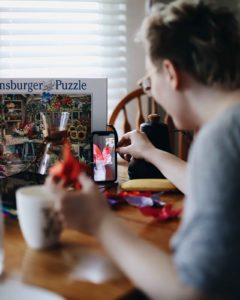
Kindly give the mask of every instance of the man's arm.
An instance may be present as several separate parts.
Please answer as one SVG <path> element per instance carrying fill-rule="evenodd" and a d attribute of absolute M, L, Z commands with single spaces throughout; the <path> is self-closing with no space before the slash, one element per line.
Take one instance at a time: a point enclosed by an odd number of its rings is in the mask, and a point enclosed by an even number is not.
<path fill-rule="evenodd" d="M 59 219 L 65 227 L 78 230 L 97 237 L 113 260 L 120 268 L 133 282 L 138 287 L 152 299 L 173 300 L 201 300 L 205 299 L 195 290 L 183 284 L 175 270 L 174 264 L 171 256 L 170 256 L 129 231 L 114 214 L 110 211 L 105 198 L 99 191 L 93 181 L 84 174 L 81 174 L 79 178 L 83 188 L 79 191 L 66 191 L 63 187 L 61 183 L 55 183 L 50 177 L 46 182 L 46 187 L 60 201 L 56 201 L 55 209 L 58 213 Z"/>
<path fill-rule="evenodd" d="M 124 134 L 118 144 L 118 153 L 124 158 L 128 160 L 132 157 L 139 159 L 143 159 L 151 163 L 157 167 L 161 171 L 163 175 L 171 181 L 178 189 L 184 193 L 186 192 L 186 175 L 187 163 L 174 155 L 164 151 L 155 148 L 144 133 L 136 130 Z"/>
<path fill-rule="evenodd" d="M 156 148 L 153 148 L 144 156 L 145 160 L 151 163 L 157 167 L 162 173 L 165 177 L 169 179 L 178 189 L 184 193 L 186 192 L 186 188 L 187 168 L 187 162 L 184 161 L 180 159 L 176 156 L 170 153 L 160 150 Z"/>
<path fill-rule="evenodd" d="M 206 299 L 196 291 L 182 284 L 179 280 L 175 271 L 171 256 L 167 254 L 143 240 L 127 230 L 113 215 L 110 211 L 105 217 L 98 229 L 97 236 L 105 248 L 108 253 L 121 269 L 133 282 L 133 283 L 152 299 L 177 300 L 201 300 Z"/>

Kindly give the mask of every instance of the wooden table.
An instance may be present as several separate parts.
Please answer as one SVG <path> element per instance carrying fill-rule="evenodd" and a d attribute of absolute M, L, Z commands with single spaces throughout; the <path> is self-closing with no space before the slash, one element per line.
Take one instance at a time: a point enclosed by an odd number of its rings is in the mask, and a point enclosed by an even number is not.
<path fill-rule="evenodd" d="M 134 287 L 131 283 L 114 265 L 107 256 L 99 243 L 92 237 L 77 232 L 66 230 L 62 233 L 60 246 L 50 250 L 40 251 L 35 251 L 28 248 L 23 238 L 16 220 L 6 218 L 5 223 L 5 276 L 19 281 L 41 287 L 57 293 L 69 300 L 96 300 L 110 300 L 117 299 L 130 291 Z M 122 205 L 115 213 L 130 229 L 138 235 L 167 251 L 169 251 L 169 240 L 179 225 L 179 220 L 175 220 L 167 223 L 159 223 L 148 217 L 142 215 L 138 209 L 127 205 Z M 183 196 L 179 193 L 167 193 L 162 196 L 162 200 L 170 203 L 174 203 L 174 207 L 178 207 L 182 205 Z M 126 166 L 119 166 L 119 183 L 127 179 L 127 171 Z"/>

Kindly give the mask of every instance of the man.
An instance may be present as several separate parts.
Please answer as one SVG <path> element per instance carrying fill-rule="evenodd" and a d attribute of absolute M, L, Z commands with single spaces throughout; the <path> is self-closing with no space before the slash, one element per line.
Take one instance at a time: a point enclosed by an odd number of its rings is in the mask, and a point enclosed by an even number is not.
<path fill-rule="evenodd" d="M 158 6 L 144 22 L 141 30 L 148 59 L 148 76 L 151 82 L 151 93 L 172 117 L 176 126 L 180 129 L 190 129 L 199 128 L 200 130 L 191 150 L 188 167 L 182 165 L 183 175 L 187 180 L 181 183 L 181 172 L 177 172 L 178 179 L 172 181 L 180 183 L 187 195 L 181 227 L 172 240 L 173 255 L 170 256 L 129 232 L 114 216 L 106 204 L 106 200 L 91 180 L 83 174 L 79 178 L 84 188 L 79 192 L 67 192 L 59 186 L 52 184 L 50 188 L 57 188 L 59 195 L 59 213 L 65 226 L 95 235 L 103 245 L 112 258 L 132 281 L 152 299 L 181 299 L 185 300 L 206 299 L 240 299 L 240 218 L 239 184 L 240 154 L 240 55 L 240 36 L 237 22 L 233 14 L 226 9 L 215 8 L 201 1 L 177 0 L 165 6 Z M 137 158 L 142 158 L 154 164 L 163 172 L 168 160 L 175 160 L 152 145 L 144 134 L 137 130 L 124 135 L 119 144 L 119 153 L 123 155 L 127 154 Z M 181 168 L 181 163 L 176 159 L 177 169 Z M 174 166 L 171 172 L 169 177 L 174 176 Z"/>

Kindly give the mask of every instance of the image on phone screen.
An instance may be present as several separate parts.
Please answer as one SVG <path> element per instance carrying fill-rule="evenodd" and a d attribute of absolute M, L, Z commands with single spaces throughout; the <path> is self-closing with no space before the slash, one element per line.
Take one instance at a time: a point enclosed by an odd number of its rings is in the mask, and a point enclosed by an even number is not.
<path fill-rule="evenodd" d="M 107 133 L 106 135 L 98 133 L 93 133 L 93 169 L 94 181 L 98 182 L 111 181 L 115 181 L 116 179 L 116 156 L 115 141 L 115 137 L 114 133 Z"/>

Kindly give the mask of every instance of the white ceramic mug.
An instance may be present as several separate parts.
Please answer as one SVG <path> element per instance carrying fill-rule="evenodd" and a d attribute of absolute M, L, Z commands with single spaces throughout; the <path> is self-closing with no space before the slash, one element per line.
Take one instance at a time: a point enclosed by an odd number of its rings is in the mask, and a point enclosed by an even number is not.
<path fill-rule="evenodd" d="M 54 196 L 48 191 L 44 185 L 35 185 L 18 189 L 16 193 L 17 206 L 17 210 L 20 227 L 25 240 L 30 248 L 37 250 L 44 249 L 53 246 L 58 243 L 61 229 L 54 210 Z"/>

